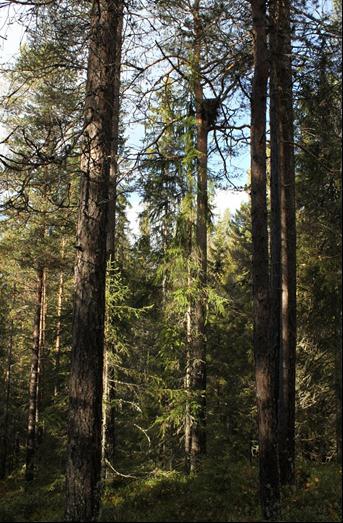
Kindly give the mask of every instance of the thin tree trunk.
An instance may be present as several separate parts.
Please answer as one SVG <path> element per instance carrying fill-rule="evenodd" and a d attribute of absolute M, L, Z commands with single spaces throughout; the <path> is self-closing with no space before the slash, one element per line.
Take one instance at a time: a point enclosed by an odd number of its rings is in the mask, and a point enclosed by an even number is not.
<path fill-rule="evenodd" d="M 55 380 L 54 395 L 57 396 L 59 387 L 59 374 L 60 370 L 61 348 L 61 340 L 62 326 L 61 322 L 62 310 L 63 295 L 64 289 L 64 275 L 62 271 L 59 276 L 59 283 L 57 301 L 57 318 L 56 327 L 55 350 Z"/>
<path fill-rule="evenodd" d="M 194 87 L 197 149 L 198 154 L 197 169 L 197 205 L 196 220 L 195 253 L 198 266 L 197 271 L 198 297 L 194 304 L 194 321 L 192 343 L 192 351 L 190 365 L 190 384 L 192 392 L 195 396 L 196 409 L 191 414 L 192 421 L 191 430 L 190 469 L 195 472 L 198 468 L 200 460 L 206 453 L 206 335 L 205 331 L 206 305 L 205 289 L 207 280 L 207 219 L 208 215 L 207 172 L 207 136 L 208 130 L 204 107 L 204 96 L 201 81 L 200 63 L 201 57 L 201 42 L 203 31 L 200 13 L 200 0 L 196 0 L 194 4 L 194 29 L 195 33 L 194 48 Z"/>
<path fill-rule="evenodd" d="M 271 158 L 270 165 L 270 204 L 271 208 L 270 219 L 270 231 L 271 275 L 270 279 L 271 283 L 271 336 L 272 350 L 276 357 L 275 397 L 278 406 L 279 391 L 280 363 L 281 318 L 281 239 L 280 194 L 280 188 L 279 141 L 279 120 L 277 96 L 278 83 L 277 62 L 277 49 L 278 47 L 275 28 L 271 25 L 270 36 L 271 61 L 270 74 L 270 154 Z M 273 18 L 273 10 L 276 4 L 271 0 L 270 5 L 270 17 Z"/>
<path fill-rule="evenodd" d="M 104 367 L 104 372 L 103 376 L 104 381 L 103 392 L 103 413 L 102 436 L 102 476 L 105 480 L 107 476 L 107 469 L 106 462 L 113 464 L 115 455 L 116 443 L 115 420 L 116 419 L 114 402 L 115 398 L 115 369 L 110 359 L 110 355 L 113 350 L 113 345 L 110 351 L 106 340 L 107 336 L 105 327 Z M 110 319 L 106 313 L 106 325 L 109 325 Z M 113 250 L 111 255 L 115 255 L 114 250 Z M 111 268 L 111 260 L 108 260 Z M 108 278 L 111 278 L 111 274 L 109 274 Z"/>
<path fill-rule="evenodd" d="M 115 458 L 116 448 L 117 443 L 116 434 L 116 416 L 115 407 L 114 403 L 116 398 L 116 392 L 114 380 L 115 376 L 114 371 L 111 371 L 111 377 L 112 379 L 110 384 L 109 405 L 109 417 L 107 423 L 107 427 L 108 441 L 107 446 L 108 454 L 108 458 L 111 463 L 113 463 Z"/>
<path fill-rule="evenodd" d="M 193 332 L 193 325 L 194 321 L 193 314 L 194 305 L 193 303 L 194 299 L 192 295 L 193 277 L 194 270 L 192 267 L 193 243 L 194 212 L 193 197 L 193 166 L 191 162 L 187 169 L 187 189 L 190 205 L 187 209 L 186 222 L 186 229 L 187 231 L 185 241 L 184 252 L 187 259 L 187 281 L 188 305 L 186 315 L 186 340 L 185 371 L 184 386 L 186 394 L 185 417 L 184 441 L 185 449 L 185 472 L 189 475 L 191 468 L 191 448 L 192 436 L 191 429 L 192 423 L 190 403 L 191 401 L 191 376 Z M 190 132 L 189 128 L 186 132 Z"/>
<path fill-rule="evenodd" d="M 25 477 L 26 481 L 32 481 L 34 476 L 34 465 L 36 445 L 38 410 L 39 371 L 40 365 L 40 344 L 41 336 L 40 329 L 43 304 L 44 282 L 44 269 L 40 268 L 37 272 L 37 294 L 33 336 L 33 344 L 31 360 L 31 366 L 29 388 L 29 406 L 28 421 L 27 436 L 26 459 Z"/>
<path fill-rule="evenodd" d="M 13 291 L 10 326 L 9 333 L 9 340 L 7 356 L 6 390 L 6 394 L 4 418 L 4 423 L 2 439 L 1 459 L 0 468 L 0 479 L 4 479 L 6 477 L 8 470 L 8 461 L 9 439 L 9 411 L 11 390 L 12 372 L 11 374 L 12 366 L 13 340 L 14 332 L 14 320 L 13 315 L 15 306 L 16 288 L 16 284 L 14 284 Z"/>
<path fill-rule="evenodd" d="M 337 321 L 338 343 L 336 347 L 335 362 L 335 385 L 336 407 L 336 458 L 337 462 L 341 465 L 342 461 L 342 318 L 341 305 L 342 304 L 338 303 L 338 307 L 336 319 Z"/>
<path fill-rule="evenodd" d="M 46 336 L 47 299 L 47 275 L 45 267 L 43 270 L 43 280 L 42 301 L 39 334 L 39 353 L 38 370 L 37 393 L 37 399 L 36 420 L 35 424 L 36 436 L 36 444 L 40 444 L 43 436 L 43 428 L 39 421 L 39 417 L 42 410 L 42 406 L 44 395 L 44 382 L 45 370 L 44 372 L 45 364 L 45 360 L 47 356 L 45 348 Z"/>
<path fill-rule="evenodd" d="M 106 450 L 107 442 L 107 426 L 108 420 L 107 413 L 108 409 L 109 391 L 109 387 L 108 356 L 108 352 L 105 348 L 104 355 L 103 383 L 103 398 L 102 429 L 102 442 L 101 446 L 102 462 L 102 479 L 105 480 L 106 478 L 106 470 L 107 448 Z"/>
<path fill-rule="evenodd" d="M 116 42 L 114 61 L 115 72 L 114 76 L 113 93 L 113 109 L 112 132 L 111 159 L 109 193 L 107 235 L 107 256 L 109 260 L 114 258 L 115 233 L 116 217 L 117 183 L 118 185 L 118 162 L 119 140 L 120 107 L 121 67 L 123 31 L 124 5 L 123 0 L 117 0 L 114 13 L 116 26 L 115 28 Z"/>
<path fill-rule="evenodd" d="M 253 259 L 254 337 L 254 349 L 255 355 L 259 442 L 260 495 L 263 517 L 268 520 L 278 521 L 280 513 L 279 471 L 278 469 L 276 407 L 275 394 L 275 355 L 272 351 L 272 346 L 270 336 L 270 300 L 269 277 L 268 233 L 267 222 L 266 181 L 266 107 L 268 72 L 268 61 L 266 31 L 266 7 L 265 0 L 252 0 L 252 11 L 254 42 L 254 73 L 251 98 L 251 199 Z"/>
<path fill-rule="evenodd" d="M 278 173 L 278 199 L 280 206 L 279 215 L 277 212 L 278 227 L 280 227 L 280 240 L 276 240 L 280 255 L 281 276 L 280 313 L 279 389 L 278 396 L 278 436 L 280 479 L 282 484 L 289 484 L 294 482 L 295 439 L 295 368 L 296 346 L 296 231 L 295 208 L 295 175 L 294 158 L 292 78 L 291 51 L 290 0 L 273 0 L 270 5 L 271 25 L 271 54 L 272 72 L 271 104 L 274 111 L 275 124 L 271 127 L 272 151 L 272 161 L 276 158 Z"/>
<path fill-rule="evenodd" d="M 117 21 L 116 12 L 117 2 L 113 0 L 94 0 L 92 5 L 90 31 L 90 44 L 87 75 L 84 142 L 81 164 L 82 172 L 80 206 L 78 224 L 78 254 L 75 273 L 76 285 L 73 325 L 73 339 L 70 388 L 70 402 L 68 436 L 68 455 L 66 481 L 66 503 L 65 520 L 70 521 L 96 521 L 99 512 L 101 495 L 102 416 L 104 345 L 105 292 L 106 262 L 106 236 L 107 232 L 110 164 L 113 122 L 115 60 L 117 44 L 116 33 Z"/>
<path fill-rule="evenodd" d="M 189 301 L 186 318 L 187 347 L 186 351 L 185 372 L 185 389 L 187 396 L 186 402 L 185 423 L 185 468 L 187 475 L 191 469 L 191 428 L 192 424 L 191 419 L 190 401 L 189 396 L 191 389 L 191 360 L 192 338 L 192 307 L 191 298 L 189 297 Z M 192 240 L 190 239 L 190 249 L 188 261 L 188 290 L 190 290 L 192 285 L 191 263 L 190 261 Z M 192 225 L 190 225 L 190 237 L 191 239 L 191 229 Z"/>
<path fill-rule="evenodd" d="M 123 29 L 124 7 L 123 0 L 118 0 L 115 7 L 115 20 L 116 26 L 115 31 L 117 44 L 115 50 L 114 65 L 115 69 L 113 89 L 113 95 L 114 99 L 113 108 L 112 131 L 111 158 L 109 196 L 107 224 L 107 233 L 106 242 L 107 260 L 110 265 L 115 262 L 116 209 L 117 199 L 118 169 L 119 133 L 120 111 L 121 64 Z M 108 354 L 105 354 L 106 378 L 106 392 L 104 400 L 105 406 L 103 412 L 105 418 L 103 424 L 103 441 L 104 453 L 103 466 L 107 458 L 111 464 L 114 460 L 116 442 L 115 433 L 115 408 L 114 403 L 115 399 L 114 368 L 109 362 Z M 105 353 L 108 350 L 105 344 Z"/>
<path fill-rule="evenodd" d="M 61 269 L 59 276 L 59 282 L 57 296 L 56 324 L 55 350 L 55 375 L 54 396 L 57 396 L 59 387 L 60 358 L 61 356 L 61 343 L 62 325 L 61 321 L 62 313 L 62 308 L 64 288 L 64 274 Z M 63 261 L 64 255 L 65 241 L 63 237 L 61 247 L 61 255 Z"/>

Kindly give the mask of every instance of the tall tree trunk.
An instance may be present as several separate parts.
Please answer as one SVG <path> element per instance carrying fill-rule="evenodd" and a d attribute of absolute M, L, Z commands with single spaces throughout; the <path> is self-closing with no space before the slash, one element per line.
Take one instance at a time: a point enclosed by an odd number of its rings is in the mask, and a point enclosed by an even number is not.
<path fill-rule="evenodd" d="M 33 342 L 29 388 L 29 404 L 26 453 L 26 460 L 25 477 L 26 481 L 32 481 L 34 476 L 34 465 L 36 445 L 38 410 L 39 373 L 40 365 L 40 347 L 41 333 L 40 333 L 43 304 L 44 284 L 44 269 L 40 268 L 37 272 L 37 289 L 36 308 L 34 321 Z"/>
<path fill-rule="evenodd" d="M 203 32 L 200 11 L 200 0 L 196 0 L 193 7 L 194 11 L 194 63 L 193 67 L 194 85 L 196 138 L 198 159 L 197 160 L 197 201 L 195 247 L 195 252 L 197 264 L 197 275 L 198 295 L 194 305 L 193 318 L 194 320 L 190 364 L 190 387 L 194 397 L 196 408 L 191 413 L 191 427 L 190 470 L 194 471 L 198 469 L 200 460 L 206 453 L 206 335 L 205 331 L 206 303 L 205 289 L 207 280 L 207 221 L 208 217 L 207 170 L 207 138 L 208 130 L 204 107 L 204 95 L 201 80 L 200 64 L 201 60 L 201 44 Z"/>
<path fill-rule="evenodd" d="M 94 0 L 92 4 L 86 94 L 84 143 L 81 162 L 82 171 L 80 205 L 78 224 L 78 252 L 75 275 L 76 283 L 73 324 L 73 340 L 70 385 L 70 400 L 68 438 L 68 455 L 66 481 L 66 503 L 65 520 L 70 521 L 95 521 L 99 514 L 101 491 L 102 407 L 103 385 L 105 295 L 106 257 L 106 239 L 108 216 L 108 210 L 110 163 L 113 123 L 115 60 L 117 44 L 116 35 L 117 19 L 116 14 L 117 2 L 113 0 Z"/>
<path fill-rule="evenodd" d="M 187 289 L 188 303 L 186 315 L 186 340 L 185 369 L 184 386 L 186 394 L 184 439 L 185 459 L 185 472 L 189 475 L 191 468 L 191 445 L 192 437 L 191 430 L 192 422 L 190 405 L 192 400 L 191 395 L 191 376 L 193 328 L 194 320 L 193 316 L 194 304 L 194 299 L 192 291 L 194 274 L 193 261 L 193 231 L 195 219 L 194 214 L 194 201 L 193 197 L 194 191 L 194 181 L 193 162 L 191 161 L 187 166 L 187 191 L 184 197 L 189 199 L 189 203 L 186 208 L 186 214 L 185 218 L 186 224 L 186 231 L 184 247 L 184 254 L 187 261 Z M 192 152 L 194 147 L 192 129 L 186 128 L 188 135 L 186 145 L 186 156 L 189 152 L 189 148 Z"/>
<path fill-rule="evenodd" d="M 276 357 L 275 396 L 278 406 L 280 375 L 280 351 L 281 329 L 281 239 L 280 194 L 280 183 L 279 172 L 280 174 L 278 137 L 279 135 L 279 121 L 277 97 L 277 90 L 278 86 L 277 77 L 277 61 L 274 57 L 277 47 L 277 41 L 275 31 L 272 25 L 270 32 L 270 45 L 272 60 L 271 58 L 270 77 L 270 185 L 270 204 L 271 208 L 270 217 L 270 243 L 271 265 L 270 270 L 271 274 L 270 278 L 271 286 L 271 336 L 272 350 Z M 273 1 L 271 0 L 270 7 L 270 15 L 273 16 Z"/>
<path fill-rule="evenodd" d="M 280 228 L 280 240 L 277 240 L 280 257 L 281 278 L 280 311 L 279 391 L 278 396 L 278 435 L 280 478 L 282 484 L 294 483 L 295 435 L 295 368 L 296 346 L 296 231 L 295 208 L 295 185 L 293 113 L 292 82 L 291 47 L 290 0 L 272 0 L 270 7 L 271 29 L 271 60 L 272 68 L 271 105 L 274 110 L 273 116 L 275 123 L 271 127 L 272 153 L 272 165 L 276 157 L 278 184 L 278 199 L 280 206 L 280 210 L 277 214 L 277 223 Z"/>
<path fill-rule="evenodd" d="M 192 271 L 191 267 L 192 245 L 192 216 L 188 220 L 188 229 L 187 264 L 187 270 L 188 304 L 186 316 L 186 329 L 187 343 L 185 363 L 185 376 L 184 385 L 187 396 L 186 402 L 185 423 L 185 429 L 184 433 L 185 437 L 185 468 L 187 475 L 191 469 L 191 450 L 192 436 L 191 431 L 192 423 L 191 419 L 190 398 L 189 396 L 191 391 L 191 361 L 193 329 L 192 328 L 193 321 L 192 320 L 193 302 L 191 288 L 192 290 Z"/>
<path fill-rule="evenodd" d="M 266 31 L 266 7 L 265 0 L 252 0 L 252 12 L 254 43 L 254 73 L 251 98 L 251 201 L 253 256 L 253 268 L 254 328 L 254 350 L 255 356 L 259 441 L 260 495 L 263 517 L 268 520 L 278 520 L 280 513 L 280 500 L 277 443 L 277 429 L 275 391 L 275 354 L 272 350 L 270 335 L 270 311 L 269 266 L 266 190 L 266 107 L 268 72 L 268 61 Z"/>
<path fill-rule="evenodd" d="M 107 223 L 107 233 L 106 244 L 107 260 L 110 266 L 115 263 L 116 212 L 117 196 L 117 189 L 119 169 L 118 164 L 120 111 L 121 63 L 123 32 L 124 4 L 123 0 L 118 0 L 115 7 L 115 24 L 116 43 L 114 62 L 115 71 L 114 76 L 113 93 L 114 101 L 113 106 L 112 129 L 111 160 L 108 210 Z M 103 466 L 105 465 L 105 459 L 108 459 L 111 464 L 114 460 L 116 442 L 115 431 L 115 408 L 114 404 L 115 398 L 115 371 L 110 361 L 109 355 L 106 352 L 105 357 L 106 377 L 105 374 L 104 407 L 103 414 L 105 418 L 103 424 L 103 449 L 104 453 Z M 105 353 L 108 349 L 105 344 Z"/>
<path fill-rule="evenodd" d="M 9 339 L 7 357 L 6 387 L 6 394 L 4 414 L 4 421 L 2 439 L 1 459 L 0 466 L 0 479 L 4 479 L 8 472 L 8 464 L 9 442 L 9 413 L 10 401 L 12 378 L 12 361 L 13 347 L 14 325 L 14 321 L 13 314 L 15 309 L 16 287 L 14 283 L 11 314 L 9 333 Z"/>
<path fill-rule="evenodd" d="M 61 348 L 61 344 L 62 324 L 61 320 L 62 314 L 62 308 L 64 288 L 64 274 L 61 269 L 59 276 L 59 282 L 57 294 L 56 324 L 55 347 L 55 375 L 54 396 L 57 396 L 59 387 L 59 374 L 60 370 Z M 64 253 L 65 241 L 66 240 L 62 239 L 61 253 L 63 261 Z"/>

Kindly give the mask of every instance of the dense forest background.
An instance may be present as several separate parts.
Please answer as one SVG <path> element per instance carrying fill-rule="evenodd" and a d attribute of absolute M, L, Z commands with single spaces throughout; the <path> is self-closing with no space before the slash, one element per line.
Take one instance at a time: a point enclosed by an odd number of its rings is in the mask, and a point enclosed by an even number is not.
<path fill-rule="evenodd" d="M 341 235 L 341 4 L 301 0 L 242 1 L 210 0 L 170 0 L 0 1 L 0 10 L 27 29 L 15 63 L 1 63 L 0 236 L 0 521 L 341 521 L 342 390 Z M 216 193 L 228 188 L 252 197 L 235 211 L 216 216 Z M 134 235 L 128 215 L 131 204 L 141 202 Z M 251 168 L 245 163 L 250 148 Z"/>

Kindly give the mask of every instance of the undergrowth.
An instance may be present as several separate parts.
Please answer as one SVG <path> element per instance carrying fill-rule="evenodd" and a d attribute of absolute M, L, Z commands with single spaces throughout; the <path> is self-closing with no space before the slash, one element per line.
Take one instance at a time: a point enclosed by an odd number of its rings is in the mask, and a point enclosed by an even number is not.
<path fill-rule="evenodd" d="M 215 463 L 211 460 L 204 464 L 202 472 L 195 476 L 186 476 L 180 472 L 156 470 L 139 479 L 117 478 L 108 481 L 105 486 L 100 521 L 108 522 L 240 522 L 261 521 L 257 488 L 258 482 L 256 464 L 244 463 L 231 463 L 225 460 Z M 333 464 L 318 464 L 300 463 L 297 468 L 297 481 L 294 487 L 284 489 L 282 499 L 283 512 L 282 521 L 304 522 L 341 521 L 341 469 Z M 56 474 L 53 468 L 45 467 L 40 472 L 36 480 L 26 487 L 22 471 L 18 471 L 5 481 L 0 482 L 0 521 L 6 522 L 63 521 L 64 489 L 64 476 Z"/>

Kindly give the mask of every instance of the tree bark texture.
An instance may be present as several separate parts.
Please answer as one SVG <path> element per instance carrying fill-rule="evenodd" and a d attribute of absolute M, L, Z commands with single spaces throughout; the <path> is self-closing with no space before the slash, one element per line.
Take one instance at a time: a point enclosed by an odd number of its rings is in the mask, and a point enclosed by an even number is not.
<path fill-rule="evenodd" d="M 251 199 L 253 258 L 254 337 L 254 342 L 259 441 L 260 495 L 263 517 L 267 520 L 278 520 L 280 512 L 280 500 L 277 443 L 277 429 L 275 391 L 275 354 L 272 350 L 270 335 L 270 311 L 269 264 L 266 192 L 266 110 L 267 84 L 269 71 L 268 64 L 266 28 L 266 5 L 264 0 L 252 0 L 252 10 L 254 45 L 254 72 L 251 99 Z"/>
<path fill-rule="evenodd" d="M 116 52 L 117 2 L 113 0 L 95 0 L 92 4 L 86 93 L 84 142 L 81 163 L 82 178 L 78 224 L 78 252 L 75 274 L 75 294 L 73 324 L 73 340 L 70 385 L 70 401 L 68 435 L 68 450 L 66 484 L 66 501 L 65 520 L 70 521 L 96 521 L 99 512 L 101 491 L 102 406 L 103 384 L 105 292 L 107 215 L 108 209 L 110 164 L 113 122 L 115 61 Z"/>
<path fill-rule="evenodd" d="M 34 320 L 33 341 L 29 387 L 29 403 L 28 422 L 27 435 L 26 458 L 25 477 L 26 481 L 32 481 L 34 477 L 34 466 L 36 445 L 37 429 L 38 415 L 39 375 L 41 354 L 40 353 L 41 329 L 43 306 L 44 284 L 44 269 L 40 268 L 37 272 L 37 288 L 36 307 Z"/>
<path fill-rule="evenodd" d="M 295 435 L 295 370 L 296 348 L 296 237 L 294 143 L 292 82 L 290 4 L 290 0 L 272 0 L 270 4 L 271 34 L 270 42 L 271 50 L 271 106 L 273 113 L 271 117 L 271 138 L 272 174 L 278 187 L 272 194 L 272 219 L 275 220 L 274 226 L 281 231 L 278 238 L 273 234 L 272 251 L 277 251 L 278 261 L 274 260 L 276 266 L 280 267 L 279 279 L 274 285 L 280 285 L 280 290 L 275 290 L 278 294 L 278 304 L 280 306 L 279 377 L 278 406 L 278 436 L 280 479 L 282 484 L 294 483 Z"/>

